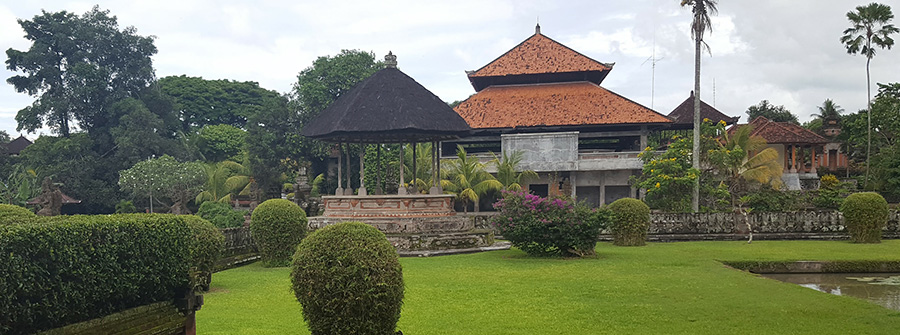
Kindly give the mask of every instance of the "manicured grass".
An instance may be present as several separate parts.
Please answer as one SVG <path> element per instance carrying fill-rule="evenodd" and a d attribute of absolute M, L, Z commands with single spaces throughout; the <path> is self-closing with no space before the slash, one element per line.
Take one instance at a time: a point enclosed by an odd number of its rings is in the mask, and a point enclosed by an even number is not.
<path fill-rule="evenodd" d="M 560 259 L 530 258 L 517 250 L 428 258 L 401 258 L 407 289 L 399 329 L 408 334 L 773 334 L 896 334 L 900 328 L 900 313 L 855 298 L 835 296 L 724 267 L 718 260 L 900 260 L 900 239 L 875 245 L 853 244 L 841 241 L 757 241 L 749 245 L 744 242 L 651 243 L 644 247 L 616 247 L 604 243 L 597 245 L 599 259 Z M 297 303 L 290 289 L 288 268 L 266 269 L 255 264 L 214 274 L 211 293 L 206 294 L 206 304 L 198 314 L 198 332 L 202 334 L 308 334 Z"/>

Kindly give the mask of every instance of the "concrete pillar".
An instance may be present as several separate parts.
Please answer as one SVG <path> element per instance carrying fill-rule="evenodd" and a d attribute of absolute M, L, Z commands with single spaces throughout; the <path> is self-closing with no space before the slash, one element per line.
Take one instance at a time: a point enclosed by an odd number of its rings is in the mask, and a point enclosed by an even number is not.
<path fill-rule="evenodd" d="M 338 144 L 338 154 L 337 175 L 337 179 L 338 185 L 335 192 L 335 195 L 343 195 L 342 178 L 342 162 L 343 150 L 343 146 L 340 141 Z"/>
<path fill-rule="evenodd" d="M 351 167 L 350 151 L 351 145 L 349 142 L 347 146 L 346 157 L 346 162 L 347 186 L 344 190 L 344 195 L 352 195 L 353 193 L 351 177 L 352 176 Z"/>
<path fill-rule="evenodd" d="M 432 141 L 431 150 L 431 162 L 432 180 L 432 184 L 429 190 L 429 194 L 435 195 L 443 193 L 439 190 L 440 179 L 440 175 L 437 164 L 439 158 L 437 154 L 439 142 L 437 141 Z"/>
<path fill-rule="evenodd" d="M 639 151 L 643 151 L 648 145 L 648 134 L 647 127 L 645 126 L 641 126 L 640 131 L 640 146 Z"/>
<path fill-rule="evenodd" d="M 817 164 L 818 162 L 816 154 L 815 146 L 810 146 L 811 167 L 810 173 L 817 173 Z"/>
<path fill-rule="evenodd" d="M 383 188 L 382 177 L 381 179 L 383 166 L 381 156 L 382 143 L 378 143 L 376 149 L 376 159 L 378 163 L 376 169 L 376 183 L 377 185 L 375 191 L 375 195 L 380 195 L 384 194 Z"/>
<path fill-rule="evenodd" d="M 400 145 L 399 166 L 400 170 L 400 183 L 398 186 L 398 195 L 407 195 L 408 192 L 405 186 L 404 173 L 404 158 L 405 154 L 404 147 L 404 143 L 401 142 Z"/>
<path fill-rule="evenodd" d="M 360 186 L 358 189 L 358 195 L 363 196 L 367 195 L 367 190 L 365 186 L 365 172 L 364 168 L 365 150 L 365 144 L 360 141 L 360 151 L 359 155 L 360 163 L 359 162 L 360 169 Z"/>
<path fill-rule="evenodd" d="M 783 153 L 784 165 L 784 171 L 790 171 L 789 156 L 790 145 L 785 144 L 784 147 Z"/>
<path fill-rule="evenodd" d="M 791 151 L 792 155 L 791 159 L 792 164 L 790 172 L 795 173 L 799 172 L 798 171 L 797 166 L 797 148 L 796 144 L 791 146 Z"/>
<path fill-rule="evenodd" d="M 417 143 L 412 141 L 412 172 L 413 174 L 410 183 L 409 189 L 411 194 L 419 194 L 417 187 Z"/>

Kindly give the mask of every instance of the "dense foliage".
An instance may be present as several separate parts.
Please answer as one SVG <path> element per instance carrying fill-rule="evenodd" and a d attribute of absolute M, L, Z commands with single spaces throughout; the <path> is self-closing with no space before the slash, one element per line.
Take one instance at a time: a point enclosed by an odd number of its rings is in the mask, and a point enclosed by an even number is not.
<path fill-rule="evenodd" d="M 650 211 L 648 206 L 641 200 L 630 198 L 623 198 L 613 202 L 608 206 L 608 210 L 612 213 L 613 220 L 610 228 L 614 238 L 614 244 L 621 246 L 641 246 L 645 244 L 650 222 Z"/>
<path fill-rule="evenodd" d="M 296 247 L 307 233 L 307 220 L 305 212 L 296 204 L 288 200 L 282 199 L 270 199 L 262 203 L 252 212 L 250 226 L 252 234 L 261 254 L 262 261 L 268 266 L 285 266 L 289 264 Z"/>
<path fill-rule="evenodd" d="M 520 191 L 504 191 L 503 196 L 494 206 L 500 214 L 492 218 L 492 224 L 503 237 L 511 241 L 514 246 L 533 256 L 554 256 L 577 257 L 594 255 L 594 248 L 601 229 L 605 227 L 609 220 L 607 211 L 601 209 L 593 211 L 582 204 L 577 204 L 561 198 L 545 198 Z"/>
<path fill-rule="evenodd" d="M 65 216 L 32 219 L 32 223 L 0 226 L 0 293 L 0 334 L 25 334 L 82 321 L 153 302 L 170 300 L 183 293 L 191 286 L 188 274 L 191 263 L 192 229 L 177 215 L 135 215 L 83 216 Z"/>
<path fill-rule="evenodd" d="M 243 212 L 234 210 L 230 204 L 226 203 L 210 201 L 206 201 L 201 204 L 197 212 L 198 216 L 212 223 L 215 227 L 222 228 L 240 227 L 244 224 L 245 220 Z"/>
<path fill-rule="evenodd" d="M 36 217 L 36 215 L 31 211 L 25 208 L 14 205 L 4 204 L 0 204 L 0 225 L 7 223 L 9 219 L 20 218 L 27 218 Z"/>
<path fill-rule="evenodd" d="M 293 256 L 292 271 L 292 288 L 303 309 L 303 317 L 313 335 L 338 334 L 374 334 L 383 335 L 394 334 L 400 315 L 404 292 L 402 269 L 395 249 L 377 228 L 358 222 L 346 222 L 325 227 L 314 232 L 301 243 Z"/>
<path fill-rule="evenodd" d="M 191 277 L 191 282 L 195 291 L 207 291 L 211 282 L 211 274 L 215 269 L 216 263 L 222 255 L 224 250 L 225 238 L 222 232 L 218 229 L 210 222 L 200 217 L 192 215 L 184 215 L 179 217 L 187 224 L 191 231 L 192 235 L 190 246 L 190 250 L 191 268 L 188 270 Z"/>
<path fill-rule="evenodd" d="M 120 173 L 119 184 L 122 190 L 129 192 L 136 196 L 145 196 L 150 197 L 151 204 L 149 208 L 153 209 L 153 202 L 164 199 L 171 202 L 163 204 L 172 207 L 179 207 L 172 212 L 179 213 L 187 213 L 186 205 L 194 196 L 202 185 L 205 179 L 203 166 L 195 162 L 180 163 L 171 156 L 165 155 L 161 157 L 139 162 L 129 169 L 124 170 Z"/>
<path fill-rule="evenodd" d="M 845 225 L 853 242 L 862 243 L 880 243 L 882 235 L 882 231 L 887 223 L 889 212 L 887 203 L 881 195 L 873 192 L 853 193 L 846 198 L 840 208 L 844 217 Z"/>
<path fill-rule="evenodd" d="M 834 175 L 826 174 L 820 178 L 820 184 L 815 196 L 812 199 L 812 203 L 816 208 L 833 209 L 839 209 L 845 197 L 847 196 L 849 192 L 845 183 L 840 182 Z"/>
<path fill-rule="evenodd" d="M 799 125 L 799 121 L 796 115 L 793 114 L 782 105 L 777 106 L 773 105 L 767 100 L 762 100 L 759 104 L 748 107 L 746 112 L 748 116 L 748 120 L 752 121 L 758 117 L 764 117 L 772 121 L 779 122 L 790 122 Z"/>

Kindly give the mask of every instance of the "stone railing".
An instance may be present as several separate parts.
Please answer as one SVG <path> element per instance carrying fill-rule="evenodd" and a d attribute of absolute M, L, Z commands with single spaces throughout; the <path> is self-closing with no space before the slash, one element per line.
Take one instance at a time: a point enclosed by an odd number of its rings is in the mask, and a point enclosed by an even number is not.
<path fill-rule="evenodd" d="M 249 227 L 240 227 L 220 229 L 225 237 L 225 245 L 222 257 L 217 263 L 217 271 L 219 271 L 239 266 L 248 262 L 253 261 L 259 258 L 257 247 L 251 235 Z"/>
<path fill-rule="evenodd" d="M 747 238 L 748 232 L 747 222 L 754 232 L 754 239 L 848 239 L 841 213 L 836 211 L 798 211 L 796 212 L 759 212 L 747 214 L 746 222 L 743 215 L 734 213 L 652 213 L 648 239 L 658 241 L 705 240 L 738 240 Z M 900 213 L 891 210 L 888 223 L 883 234 L 883 238 L 900 238 Z M 467 215 L 473 221 L 476 228 L 491 229 L 490 218 L 498 213 L 472 213 Z M 602 231 L 601 240 L 610 240 L 609 231 Z"/>

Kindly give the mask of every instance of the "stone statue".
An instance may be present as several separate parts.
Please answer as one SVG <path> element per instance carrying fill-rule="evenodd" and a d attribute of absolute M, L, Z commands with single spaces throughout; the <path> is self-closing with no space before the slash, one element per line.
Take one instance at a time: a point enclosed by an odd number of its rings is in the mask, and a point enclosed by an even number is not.
<path fill-rule="evenodd" d="M 62 202 L 62 193 L 57 185 L 54 184 L 49 177 L 45 177 L 42 183 L 42 192 L 38 199 L 38 204 L 41 208 L 36 214 L 40 216 L 53 216 L 60 215 L 60 213 Z"/>

